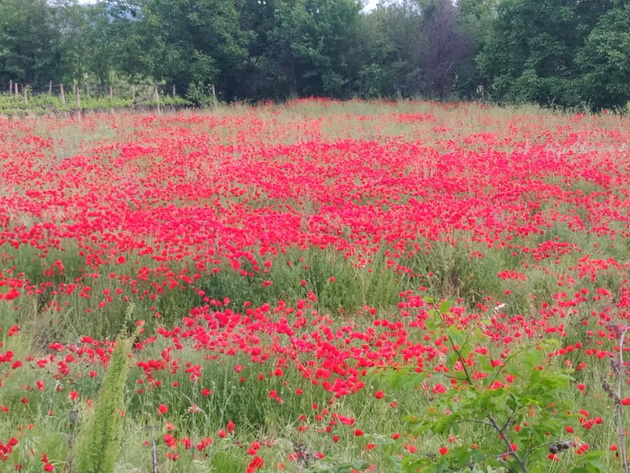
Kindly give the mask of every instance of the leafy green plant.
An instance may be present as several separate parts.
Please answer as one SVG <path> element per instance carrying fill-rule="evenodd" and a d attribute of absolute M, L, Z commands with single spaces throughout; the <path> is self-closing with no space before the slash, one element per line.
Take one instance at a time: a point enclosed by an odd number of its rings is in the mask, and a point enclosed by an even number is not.
<path fill-rule="evenodd" d="M 578 421 L 574 403 L 565 394 L 573 378 L 566 368 L 556 366 L 549 356 L 561 343 L 554 339 L 543 340 L 533 344 L 524 343 L 521 348 L 494 358 L 483 333 L 490 327 L 481 322 L 474 328 L 455 325 L 450 302 L 440 302 L 429 311 L 426 325 L 446 347 L 442 373 L 430 375 L 412 368 L 389 371 L 387 375 L 391 383 L 398 388 L 410 386 L 414 389 L 421 387 L 431 394 L 430 402 L 422 412 L 407 418 L 413 433 L 423 437 L 435 437 L 444 443 L 438 451 L 427 451 L 406 457 L 403 463 L 405 470 L 435 473 L 450 471 L 486 471 L 495 467 L 501 471 L 526 473 L 548 471 L 550 460 L 562 461 L 562 451 L 573 449 L 577 454 L 571 471 L 575 473 L 594 473 L 606 471 L 606 467 L 600 462 L 601 452 L 592 450 L 577 438 L 569 435 Z"/>
<path fill-rule="evenodd" d="M 188 87 L 186 98 L 189 102 L 199 106 L 204 106 L 208 107 L 217 105 L 216 99 L 212 93 L 211 87 L 202 83 L 204 82 L 191 82 Z"/>
<path fill-rule="evenodd" d="M 95 403 L 94 411 L 84 422 L 80 429 L 77 441 L 78 448 L 76 461 L 77 471 L 84 473 L 113 473 L 119 452 L 122 439 L 123 418 L 125 403 L 125 388 L 128 370 L 128 358 L 131 348 L 131 341 L 126 334 L 121 334 L 118 338 L 103 385 Z"/>

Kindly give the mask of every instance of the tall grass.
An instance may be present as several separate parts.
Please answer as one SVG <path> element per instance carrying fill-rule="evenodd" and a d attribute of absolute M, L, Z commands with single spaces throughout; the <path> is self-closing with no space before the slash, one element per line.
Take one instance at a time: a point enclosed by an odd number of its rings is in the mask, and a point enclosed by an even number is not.
<path fill-rule="evenodd" d="M 76 244 L 64 240 L 44 254 L 33 246 L 3 247 L 2 269 L 28 282 L 27 294 L 14 301 L 0 301 L 0 326 L 20 325 L 19 335 L 0 332 L 1 354 L 12 350 L 15 360 L 29 360 L 22 366 L 0 363 L 2 401 L 10 414 L 0 413 L 0 441 L 17 434 L 20 441 L 12 458 L 28 472 L 41 471 L 41 463 L 31 452 L 45 451 L 61 472 L 67 458 L 76 452 L 78 473 L 94 471 L 152 471 L 154 441 L 160 472 L 244 472 L 253 457 L 246 452 L 252 442 L 263 442 L 264 471 L 278 471 L 281 462 L 287 471 L 350 471 L 363 461 L 376 465 L 376 472 L 400 471 L 405 443 L 427 452 L 449 444 L 449 437 L 416 438 L 408 433 L 405 418 L 433 405 L 436 394 L 420 385 L 394 389 L 382 376 L 367 375 L 365 389 L 341 399 L 295 369 L 284 369 L 282 376 L 274 374 L 282 358 L 309 363 L 298 350 L 266 354 L 254 361 L 252 355 L 229 349 L 199 350 L 193 337 L 176 340 L 158 335 L 180 324 L 195 309 L 242 312 L 270 304 L 270 321 L 289 315 L 272 312 L 282 302 L 293 309 L 304 300 L 306 327 L 295 329 L 294 338 L 313 342 L 310 327 L 326 326 L 331 331 L 373 333 L 371 340 L 395 340 L 396 328 L 378 326 L 376 320 L 387 319 L 412 333 L 399 343 L 433 343 L 430 332 L 411 332 L 413 319 L 402 314 L 406 294 L 452 299 L 476 318 L 495 319 L 495 325 L 542 319 L 552 328 L 563 324 L 566 336 L 553 332 L 547 336 L 561 338 L 563 348 L 589 342 L 609 350 L 615 341 L 596 335 L 600 326 L 587 325 L 593 314 L 607 311 L 619 297 L 628 269 L 613 267 L 579 278 L 575 264 L 588 252 L 598 259 L 626 261 L 629 243 L 590 231 L 575 232 L 561 221 L 541 233 L 513 237 L 512 246 L 476 241 L 472 231 L 460 231 L 435 240 L 418 237 L 403 249 L 383 246 L 366 261 L 336 249 L 290 245 L 264 257 L 242 258 L 236 271 L 231 260 L 221 260 L 215 272 L 206 270 L 194 283 L 164 289 L 166 266 L 150 257 L 133 255 L 125 264 L 103 263 L 95 274 Z M 451 142 L 479 132 L 496 136 L 495 144 L 483 148 L 508 151 L 515 145 L 506 138 L 520 125 L 531 138 L 530 147 L 546 141 L 518 117 L 536 113 L 538 126 L 552 129 L 568 120 L 566 116 L 533 110 L 492 108 L 482 115 L 480 105 L 437 106 L 418 102 L 391 103 L 346 102 L 297 102 L 282 106 L 217 108 L 211 117 L 188 111 L 180 117 L 198 117 L 180 128 L 206 134 L 209 120 L 214 124 L 212 137 L 225 146 L 238 145 L 239 126 L 222 118 L 243 116 L 264 128 L 269 144 L 286 144 L 353 137 L 388 143 L 405 140 L 446 150 Z M 576 381 L 588 385 L 588 393 L 566 392 L 567 398 L 578 399 L 584 409 L 604 415 L 605 429 L 580 432 L 580 439 L 602 448 L 613 443 L 612 413 L 598 377 L 610 374 L 609 361 L 576 349 L 551 363 L 589 366 L 572 373 Z M 582 302 L 578 310 L 542 314 L 564 289 L 559 283 L 570 277 L 579 281 L 579 288 L 593 293 L 603 287 L 613 294 L 612 298 Z M 71 156 L 86 144 L 80 126 L 72 123 L 45 132 L 56 139 L 55 154 Z M 124 117 L 101 123 L 97 142 L 104 147 L 123 137 L 126 141 L 142 138 L 141 129 L 119 129 Z M 95 402 L 95 412 L 74 445 L 87 453 L 77 453 L 67 441 L 74 410 Z M 580 249 L 540 261 L 521 248 L 535 249 L 550 242 L 567 242 Z M 118 342 L 108 369 L 95 352 L 108 353 L 122 327 L 141 325 L 144 333 Z M 119 447 L 101 456 L 116 460 L 96 470 L 78 458 L 94 463 L 108 434 L 94 426 L 111 426 L 111 444 Z M 568 184 L 549 178 L 547 183 L 587 195 L 599 192 L 600 187 L 581 179 Z M 418 126 L 384 119 L 391 113 L 429 115 L 429 125 Z M 539 212 L 575 213 L 587 221 L 585 210 L 551 202 L 541 206 Z M 617 116 L 584 117 L 587 126 L 616 129 Z M 167 271 L 195 273 L 193 256 L 170 262 Z M 68 355 L 84 360 L 67 378 L 58 374 Z M 274 337 L 291 341 L 288 334 L 257 333 L 260 347 L 274 347 Z M 578 460 L 568 455 L 547 471 L 563 472 Z M 354 420 L 352 427 L 331 426 L 332 412 Z M 124 275 L 136 275 L 142 266 L 151 271 L 150 276 L 134 281 L 134 293 Z M 471 424 L 460 431 L 460 438 L 488 434 Z M 182 447 L 184 438 L 196 444 L 210 436 L 214 442 L 200 449 Z M 541 333 L 516 341 L 526 347 L 537 347 Z M 505 345 L 488 344 L 495 360 L 504 355 Z M 141 362 L 164 363 L 147 377 Z M 220 436 L 230 420 L 236 424 L 235 432 Z M 273 199 L 264 196 L 254 206 L 274 205 Z M 348 337 L 348 349 L 368 342 Z M 200 376 L 191 378 L 187 366 L 199 366 Z M 603 460 L 610 471 L 616 471 L 613 456 Z M 170 434 L 177 439 L 177 447 L 169 446 L 164 439 Z M 507 271 L 517 271 L 522 277 L 499 277 Z M 96 311 L 106 292 L 113 298 Z M 72 390 L 81 393 L 78 402 L 68 398 Z M 83 286 L 90 286 L 90 298 L 80 294 Z M 127 320 L 129 304 L 134 304 L 133 320 Z M 287 460 L 304 451 L 309 453 L 300 460 Z M 78 289 L 66 292 L 58 288 L 74 284 Z M 430 162 L 427 177 L 439 171 Z M 309 123 L 302 128 L 287 126 L 293 122 Z M 86 335 L 104 343 L 82 342 Z M 324 451 L 328 458 L 318 459 L 316 453 Z M 391 439 L 391 434 L 402 434 L 402 440 Z M 55 270 L 58 260 L 65 271 Z M 185 146 L 202 147 L 196 141 Z M 163 403 L 169 411 L 157 411 Z"/>

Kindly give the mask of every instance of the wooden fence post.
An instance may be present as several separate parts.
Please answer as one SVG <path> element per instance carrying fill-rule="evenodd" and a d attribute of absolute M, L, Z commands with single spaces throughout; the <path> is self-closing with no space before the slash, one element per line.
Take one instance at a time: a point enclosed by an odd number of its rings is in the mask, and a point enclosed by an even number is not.
<path fill-rule="evenodd" d="M 28 105 L 28 87 L 26 86 L 24 86 L 22 90 L 23 90 L 23 94 L 24 104 L 27 105 Z"/>
<path fill-rule="evenodd" d="M 160 101 L 160 97 L 158 87 L 156 84 L 154 89 L 155 99 L 157 103 L 157 111 L 159 115 L 161 112 Z"/>
<path fill-rule="evenodd" d="M 80 88 L 77 87 L 76 90 L 76 96 L 77 108 L 80 109 L 81 105 L 81 95 Z"/>
<path fill-rule="evenodd" d="M 19 95 L 19 85 L 16 81 L 16 83 L 14 83 L 15 96 L 18 97 Z"/>
<path fill-rule="evenodd" d="M 216 93 L 215 86 L 213 83 L 211 87 L 213 99 L 213 106 L 216 107 L 217 105 Z"/>
<path fill-rule="evenodd" d="M 65 105 L 66 103 L 64 89 L 64 85 L 62 84 L 59 85 L 60 89 L 60 95 L 62 103 Z"/>
<path fill-rule="evenodd" d="M 172 96 L 175 97 L 176 95 L 176 86 L 177 85 L 173 84 L 172 89 Z"/>
<path fill-rule="evenodd" d="M 51 81 L 49 81 L 49 87 L 48 94 L 51 95 L 52 95 L 53 91 L 53 82 Z"/>
<path fill-rule="evenodd" d="M 12 94 L 13 92 L 13 82 L 11 79 L 9 82 L 9 94 Z"/>

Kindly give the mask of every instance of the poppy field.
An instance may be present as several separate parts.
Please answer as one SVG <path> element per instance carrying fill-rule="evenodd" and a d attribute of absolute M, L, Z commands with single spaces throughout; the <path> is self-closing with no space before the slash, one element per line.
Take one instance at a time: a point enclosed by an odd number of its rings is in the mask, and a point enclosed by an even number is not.
<path fill-rule="evenodd" d="M 30 472 L 333 472 L 626 472 L 626 428 L 630 428 L 630 334 L 630 120 L 616 115 L 562 115 L 536 109 L 503 109 L 477 104 L 308 100 L 159 115 L 129 113 L 1 121 L 0 140 L 0 470 Z"/>

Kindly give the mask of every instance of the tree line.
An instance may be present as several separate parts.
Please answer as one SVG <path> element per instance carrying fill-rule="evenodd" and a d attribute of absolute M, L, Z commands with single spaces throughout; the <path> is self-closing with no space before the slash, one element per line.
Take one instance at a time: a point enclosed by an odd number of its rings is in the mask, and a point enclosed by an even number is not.
<path fill-rule="evenodd" d="M 283 100 L 291 97 L 320 96 L 339 98 L 422 98 L 491 100 L 501 103 L 531 103 L 564 108 L 618 109 L 630 101 L 630 7 L 626 0 L 417 0 L 384 1 L 368 12 L 360 0 L 102 0 L 88 6 L 75 0 L 0 0 L 0 83 L 23 83 L 37 90 L 59 83 L 105 90 L 115 84 L 166 84 L 178 95 L 196 104 L 206 104 L 215 95 L 225 101 Z"/>

